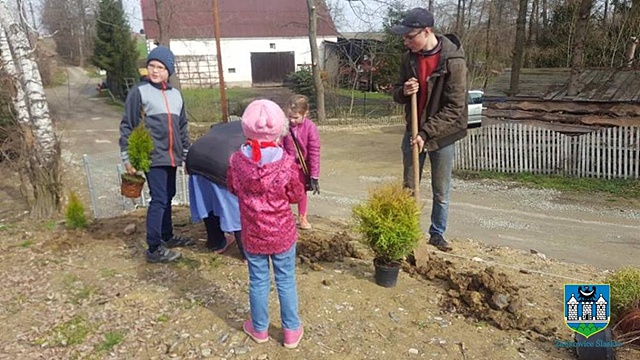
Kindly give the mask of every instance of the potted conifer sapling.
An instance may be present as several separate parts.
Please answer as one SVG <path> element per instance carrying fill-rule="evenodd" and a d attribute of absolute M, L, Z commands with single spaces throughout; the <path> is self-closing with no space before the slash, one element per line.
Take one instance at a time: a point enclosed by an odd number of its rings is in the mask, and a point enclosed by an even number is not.
<path fill-rule="evenodd" d="M 151 161 L 151 153 L 153 149 L 153 141 L 143 122 L 132 131 L 128 141 L 128 151 L 130 164 L 139 172 L 135 174 L 130 174 L 126 172 L 121 175 L 121 194 L 126 197 L 134 199 L 140 197 L 142 189 L 146 180 L 142 174 L 150 171 Z"/>
<path fill-rule="evenodd" d="M 356 224 L 356 231 L 362 235 L 364 241 L 372 250 L 374 254 L 375 279 L 377 284 L 386 287 L 392 287 L 396 285 L 398 275 L 402 260 L 414 251 L 422 235 L 419 223 L 420 210 L 416 201 L 409 190 L 396 183 L 386 183 L 370 190 L 368 197 L 364 202 L 354 207 L 353 214 Z"/>

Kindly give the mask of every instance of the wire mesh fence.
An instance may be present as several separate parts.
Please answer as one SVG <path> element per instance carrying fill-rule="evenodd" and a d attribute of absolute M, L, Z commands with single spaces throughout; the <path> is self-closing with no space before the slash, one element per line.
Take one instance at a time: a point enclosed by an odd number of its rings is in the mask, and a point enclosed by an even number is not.
<path fill-rule="evenodd" d="M 125 197 L 120 194 L 121 175 L 124 171 L 119 152 L 112 152 L 93 155 L 83 154 L 83 162 L 92 208 L 92 213 L 94 218 L 105 218 L 122 215 L 122 214 L 140 207 L 146 207 L 150 200 L 150 196 L 146 185 L 139 199 L 130 199 Z M 188 205 L 189 201 L 188 192 L 188 178 L 182 168 L 178 168 L 176 184 L 176 195 L 171 203 L 174 205 Z"/>

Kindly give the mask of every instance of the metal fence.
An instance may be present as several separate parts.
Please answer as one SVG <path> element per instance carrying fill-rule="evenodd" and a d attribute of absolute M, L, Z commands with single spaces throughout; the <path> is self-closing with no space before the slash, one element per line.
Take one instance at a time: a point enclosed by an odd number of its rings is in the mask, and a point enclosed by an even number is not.
<path fill-rule="evenodd" d="M 124 171 L 119 152 L 108 153 L 93 155 L 83 154 L 83 161 L 94 218 L 104 218 L 117 216 L 140 207 L 146 207 L 150 199 L 148 188 L 149 187 L 145 186 L 141 197 L 137 199 L 130 199 L 125 197 L 120 194 L 121 175 Z M 188 205 L 188 176 L 184 173 L 182 168 L 179 168 L 177 173 L 176 190 L 176 195 L 171 204 L 178 205 Z"/>

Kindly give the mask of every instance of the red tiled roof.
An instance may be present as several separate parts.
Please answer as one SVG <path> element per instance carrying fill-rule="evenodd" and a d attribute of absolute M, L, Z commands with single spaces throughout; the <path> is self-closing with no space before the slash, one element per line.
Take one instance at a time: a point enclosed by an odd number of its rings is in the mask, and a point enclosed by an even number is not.
<path fill-rule="evenodd" d="M 308 16 L 306 0 L 218 0 L 221 38 L 285 37 L 306 37 L 308 33 Z M 214 38 L 213 11 L 212 0 L 162 0 L 161 10 L 171 12 L 169 33 L 171 39 Z M 152 39 L 158 39 L 159 35 L 154 0 L 141 0 L 141 5 L 144 27 L 147 38 Z M 336 36 L 337 32 L 325 4 L 318 7 L 317 36 Z M 169 9 L 162 9 L 164 5 Z"/>

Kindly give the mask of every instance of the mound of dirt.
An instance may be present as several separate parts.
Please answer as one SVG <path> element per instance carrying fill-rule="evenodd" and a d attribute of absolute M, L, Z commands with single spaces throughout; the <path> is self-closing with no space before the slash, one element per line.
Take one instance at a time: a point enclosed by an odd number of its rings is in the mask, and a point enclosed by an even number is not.
<path fill-rule="evenodd" d="M 364 250 L 360 247 L 358 242 L 352 238 L 344 231 L 333 234 L 331 237 L 312 232 L 301 234 L 297 244 L 297 249 L 298 255 L 303 263 L 332 262 L 338 262 L 343 261 L 345 257 L 362 259 L 366 257 Z"/>
<path fill-rule="evenodd" d="M 545 336 L 551 336 L 558 330 L 548 328 L 545 324 L 547 319 L 534 319 L 527 316 L 519 292 L 518 286 L 514 285 L 505 273 L 497 272 L 492 266 L 481 271 L 468 271 L 460 272 L 454 269 L 451 262 L 432 256 L 426 266 L 419 266 L 409 273 L 416 273 L 430 280 L 437 279 L 444 280 L 447 291 L 442 306 L 445 311 L 458 313 L 490 324 L 502 330 L 516 329 L 521 330 L 532 330 Z"/>

